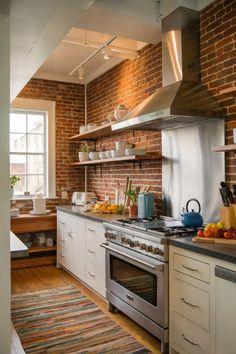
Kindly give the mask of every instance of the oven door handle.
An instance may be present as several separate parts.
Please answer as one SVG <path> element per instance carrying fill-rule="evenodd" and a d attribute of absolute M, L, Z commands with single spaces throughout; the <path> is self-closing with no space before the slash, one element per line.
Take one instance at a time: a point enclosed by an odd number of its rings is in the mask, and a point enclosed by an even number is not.
<path fill-rule="evenodd" d="M 103 243 L 102 242 L 101 247 L 102 247 L 110 251 L 112 251 L 127 258 L 137 262 L 138 263 L 148 267 L 152 269 L 152 270 L 159 271 L 164 271 L 164 264 L 153 265 L 149 263 L 131 256 L 123 252 L 117 250 L 113 248 L 108 246 L 107 244 Z"/>

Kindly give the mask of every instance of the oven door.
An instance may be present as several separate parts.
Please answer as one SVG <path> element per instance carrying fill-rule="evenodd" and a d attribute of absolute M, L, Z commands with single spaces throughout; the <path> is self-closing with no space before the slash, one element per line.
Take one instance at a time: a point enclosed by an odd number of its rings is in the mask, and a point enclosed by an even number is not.
<path fill-rule="evenodd" d="M 164 328 L 168 328 L 168 264 L 126 248 L 115 244 L 107 243 L 102 245 L 106 250 L 106 289 L 146 316 Z"/>

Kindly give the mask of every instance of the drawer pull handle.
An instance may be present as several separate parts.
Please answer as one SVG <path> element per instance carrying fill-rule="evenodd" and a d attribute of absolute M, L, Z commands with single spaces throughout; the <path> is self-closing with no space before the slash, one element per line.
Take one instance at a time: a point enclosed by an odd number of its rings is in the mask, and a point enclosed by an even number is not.
<path fill-rule="evenodd" d="M 182 335 L 183 339 L 189 343 L 194 346 L 199 346 L 199 344 L 197 343 L 195 343 L 190 340 L 186 337 L 184 333 Z"/>
<path fill-rule="evenodd" d="M 87 229 L 91 232 L 95 232 L 95 230 L 90 228 Z"/>
<path fill-rule="evenodd" d="M 187 266 L 186 267 L 183 263 L 182 267 L 188 270 L 193 271 L 198 271 L 200 270 L 196 268 L 192 268 Z"/>
<path fill-rule="evenodd" d="M 90 251 L 92 250 L 88 249 L 88 252 L 92 254 L 95 254 L 95 251 Z"/>
<path fill-rule="evenodd" d="M 93 277 L 94 278 L 95 278 L 95 274 L 93 274 L 90 272 L 88 272 L 89 276 Z"/>
<path fill-rule="evenodd" d="M 65 225 L 65 222 L 61 221 L 59 221 L 60 224 Z"/>
<path fill-rule="evenodd" d="M 133 297 L 131 295 L 127 294 L 126 295 L 126 296 L 128 299 L 133 301 Z"/>
<path fill-rule="evenodd" d="M 70 230 L 70 232 L 68 232 L 69 237 L 73 238 L 73 234 Z"/>
<path fill-rule="evenodd" d="M 61 257 L 65 257 L 65 255 L 61 254 L 60 255 Z"/>
<path fill-rule="evenodd" d="M 199 306 L 200 305 L 196 305 L 191 303 L 183 298 L 181 298 L 182 302 L 183 302 L 188 305 L 194 308 L 198 308 Z"/>

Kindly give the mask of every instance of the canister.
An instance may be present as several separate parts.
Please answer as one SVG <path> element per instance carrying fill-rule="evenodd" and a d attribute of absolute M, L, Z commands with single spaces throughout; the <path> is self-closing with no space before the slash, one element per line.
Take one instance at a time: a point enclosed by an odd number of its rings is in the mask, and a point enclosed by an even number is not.
<path fill-rule="evenodd" d="M 138 197 L 138 218 L 152 218 L 154 214 L 154 197 L 153 193 L 146 193 L 142 194 L 141 192 Z"/>

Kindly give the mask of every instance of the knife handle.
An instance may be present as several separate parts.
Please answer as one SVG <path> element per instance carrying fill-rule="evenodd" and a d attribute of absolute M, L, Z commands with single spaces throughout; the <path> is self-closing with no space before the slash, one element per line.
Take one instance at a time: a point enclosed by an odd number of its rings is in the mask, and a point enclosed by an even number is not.
<path fill-rule="evenodd" d="M 223 205 L 225 206 L 223 207 L 227 207 L 229 206 L 229 202 L 228 202 L 226 194 L 224 189 L 222 188 L 219 189 Z"/>

